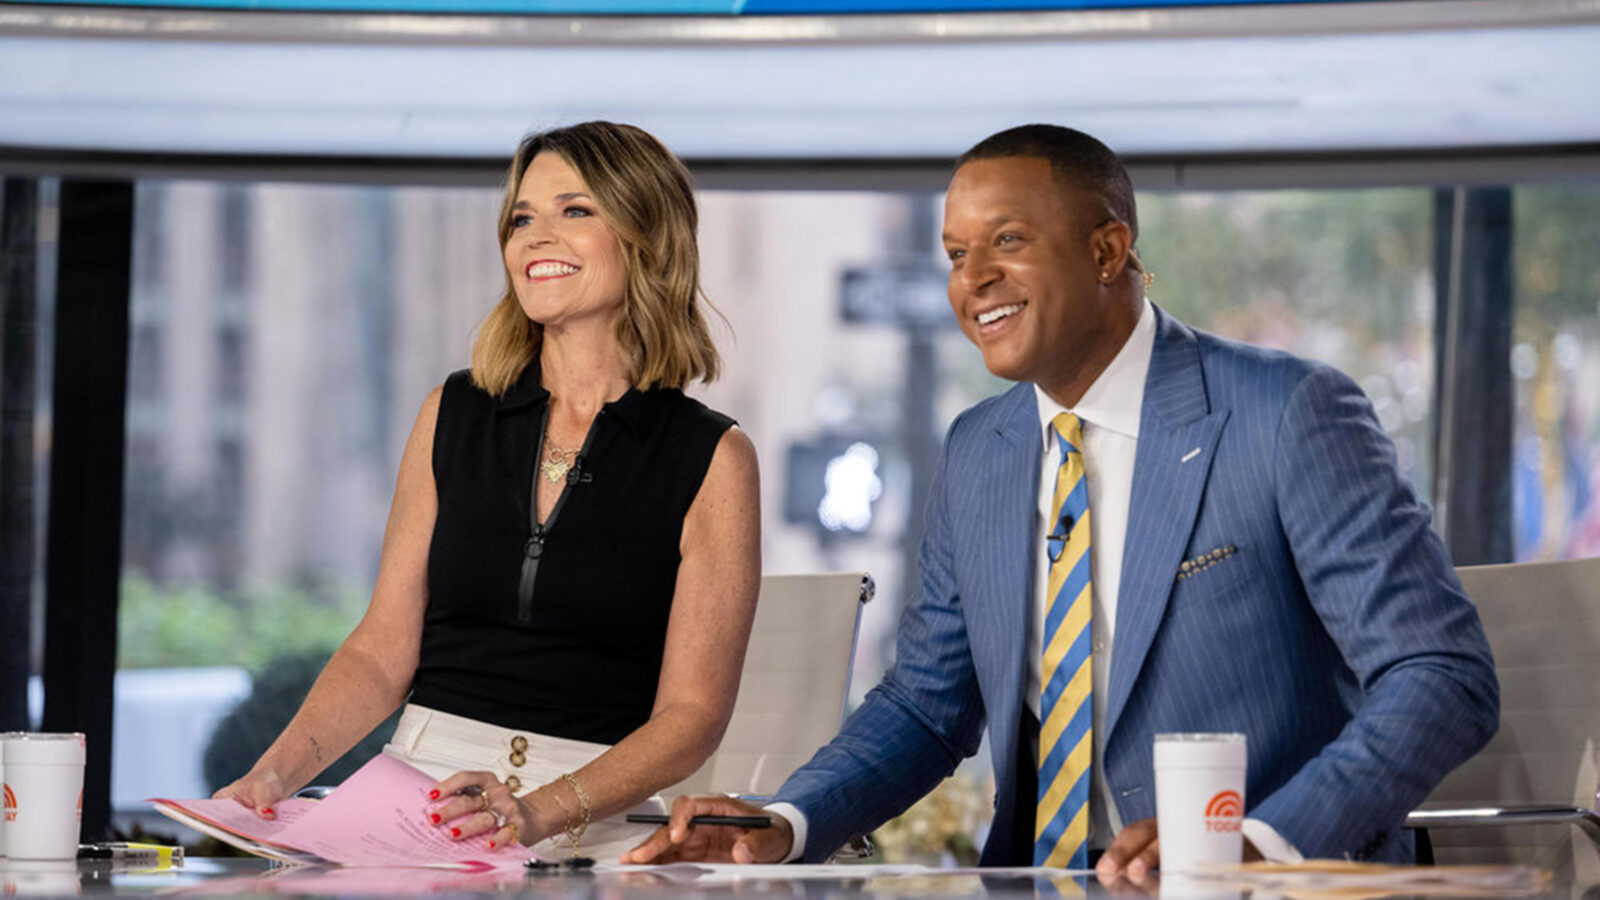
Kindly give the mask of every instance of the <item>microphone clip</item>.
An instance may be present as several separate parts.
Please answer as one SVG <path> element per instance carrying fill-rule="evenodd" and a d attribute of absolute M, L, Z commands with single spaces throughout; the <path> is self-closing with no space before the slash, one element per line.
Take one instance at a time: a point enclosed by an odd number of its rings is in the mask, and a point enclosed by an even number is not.
<path fill-rule="evenodd" d="M 569 486 L 575 485 L 581 483 L 588 483 L 592 482 L 593 478 L 592 474 L 583 470 L 585 459 L 580 455 L 574 460 L 573 464 L 566 474 L 566 481 Z"/>

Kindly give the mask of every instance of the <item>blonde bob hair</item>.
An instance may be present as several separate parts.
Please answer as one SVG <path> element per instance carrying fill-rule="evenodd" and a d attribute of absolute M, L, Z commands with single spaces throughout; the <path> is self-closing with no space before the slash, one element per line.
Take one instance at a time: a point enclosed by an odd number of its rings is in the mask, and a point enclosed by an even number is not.
<path fill-rule="evenodd" d="M 634 388 L 682 388 L 697 379 L 709 382 L 717 377 L 721 363 L 700 305 L 706 302 L 700 289 L 697 238 L 697 210 L 689 174 L 683 164 L 655 138 L 637 127 L 598 120 L 529 135 L 520 142 L 508 173 L 497 233 L 502 250 L 511 235 L 514 208 L 522 177 L 537 154 L 556 153 L 579 175 L 596 203 L 599 215 L 620 241 L 627 267 L 623 308 L 616 335 L 627 363 L 629 381 Z M 543 328 L 526 316 L 515 293 L 511 273 L 507 270 L 504 294 L 480 327 L 472 352 L 471 371 L 474 384 L 491 395 L 502 396 L 539 354 Z"/>

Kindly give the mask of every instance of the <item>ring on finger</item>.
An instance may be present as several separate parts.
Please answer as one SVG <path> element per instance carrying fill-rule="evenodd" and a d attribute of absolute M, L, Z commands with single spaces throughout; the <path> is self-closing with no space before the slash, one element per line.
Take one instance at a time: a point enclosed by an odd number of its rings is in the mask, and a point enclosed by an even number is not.
<path fill-rule="evenodd" d="M 507 823 L 506 817 L 499 813 L 492 810 L 489 811 L 493 817 L 496 828 L 502 828 L 506 827 Z"/>
<path fill-rule="evenodd" d="M 490 805 L 490 799 L 486 791 L 478 795 L 480 811 L 489 811 Z"/>
<path fill-rule="evenodd" d="M 514 842 L 518 842 L 520 837 L 520 830 L 517 822 L 507 822 L 504 827 L 510 832 L 508 843 Z"/>

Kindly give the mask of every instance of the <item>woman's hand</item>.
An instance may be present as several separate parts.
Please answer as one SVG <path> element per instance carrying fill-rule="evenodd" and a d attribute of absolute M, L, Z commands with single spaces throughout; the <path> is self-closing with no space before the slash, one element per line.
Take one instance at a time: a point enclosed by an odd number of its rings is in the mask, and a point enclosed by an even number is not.
<path fill-rule="evenodd" d="M 239 803 L 256 811 L 264 819 L 276 819 L 276 814 L 273 806 L 287 795 L 281 779 L 274 770 L 251 772 L 219 790 L 213 795 L 214 799 L 234 799 Z"/>
<path fill-rule="evenodd" d="M 464 771 L 435 784 L 428 797 L 434 803 L 429 813 L 429 823 L 445 831 L 455 841 L 486 836 L 489 849 L 495 850 L 515 842 L 530 845 L 554 832 L 555 828 L 548 824 L 542 825 L 531 794 L 519 799 L 513 796 L 511 790 L 491 773 L 482 771 Z"/>

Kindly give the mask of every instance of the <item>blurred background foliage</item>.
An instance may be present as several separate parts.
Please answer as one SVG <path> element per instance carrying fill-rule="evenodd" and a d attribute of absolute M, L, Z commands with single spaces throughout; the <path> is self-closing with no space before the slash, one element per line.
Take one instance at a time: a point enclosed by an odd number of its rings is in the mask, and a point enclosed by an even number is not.
<path fill-rule="evenodd" d="M 1204 327 L 1235 312 L 1266 306 L 1295 315 L 1302 329 L 1324 323 L 1343 330 L 1354 345 L 1403 334 L 1414 319 L 1414 305 L 1420 286 L 1430 297 L 1432 270 L 1432 199 L 1430 190 L 1383 190 L 1250 192 L 1141 195 L 1139 253 L 1158 278 L 1151 296 L 1181 320 Z"/>
<path fill-rule="evenodd" d="M 238 666 L 257 673 L 270 661 L 287 653 L 320 652 L 325 659 L 350 631 L 365 609 L 366 590 L 324 579 L 307 579 L 297 584 L 285 583 L 227 589 L 191 584 L 158 584 L 130 570 L 121 581 L 118 664 L 120 668 L 184 667 L 222 665 Z"/>
<path fill-rule="evenodd" d="M 1513 214 L 1516 228 L 1514 265 L 1516 282 L 1517 326 L 1532 330 L 1535 335 L 1554 333 L 1570 319 L 1591 325 L 1600 315 L 1600 219 L 1593 212 L 1600 203 L 1600 188 L 1587 185 L 1534 185 L 1517 187 L 1513 195 Z"/>

